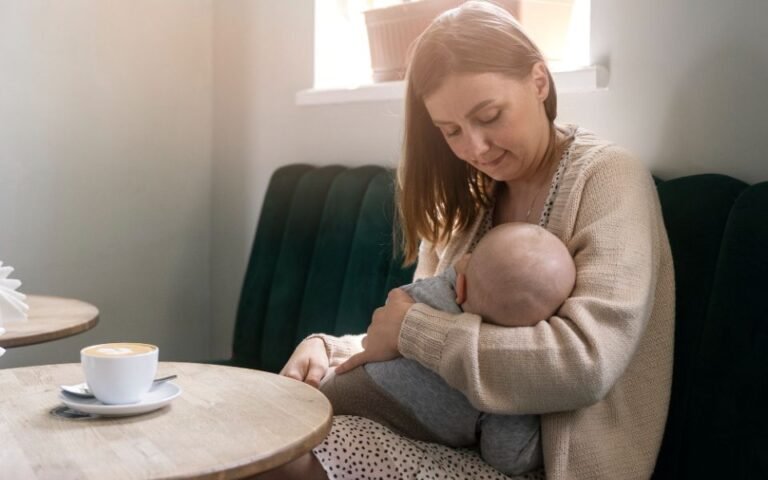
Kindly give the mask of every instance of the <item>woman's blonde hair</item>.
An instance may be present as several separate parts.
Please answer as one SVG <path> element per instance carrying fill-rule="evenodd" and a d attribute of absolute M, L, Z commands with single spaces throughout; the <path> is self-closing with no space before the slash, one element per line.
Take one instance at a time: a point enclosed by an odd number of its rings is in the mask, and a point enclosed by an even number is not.
<path fill-rule="evenodd" d="M 396 198 L 404 263 L 411 264 L 417 259 L 419 240 L 424 239 L 434 244 L 449 241 L 454 233 L 466 229 L 475 222 L 481 208 L 490 206 L 490 178 L 456 156 L 449 147 L 439 129 L 433 124 L 424 104 L 424 97 L 435 91 L 448 75 L 458 73 L 499 73 L 520 79 L 527 77 L 537 62 L 545 62 L 541 52 L 522 30 L 515 18 L 504 9 L 487 1 L 470 1 L 457 8 L 447 11 L 434 20 L 413 45 L 406 75 L 407 80 L 403 156 L 398 168 Z M 543 104 L 550 124 L 550 140 L 545 157 L 545 165 L 554 153 L 555 131 L 553 127 L 557 108 L 556 90 L 548 69 L 549 93 Z"/>

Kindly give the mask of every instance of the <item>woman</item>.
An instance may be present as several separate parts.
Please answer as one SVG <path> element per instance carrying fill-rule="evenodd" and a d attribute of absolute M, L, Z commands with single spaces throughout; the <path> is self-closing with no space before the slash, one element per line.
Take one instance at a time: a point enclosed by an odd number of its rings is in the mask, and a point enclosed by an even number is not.
<path fill-rule="evenodd" d="M 542 56 L 508 13 L 485 2 L 470 2 L 439 17 L 420 38 L 414 49 L 408 73 L 405 148 L 399 171 L 398 204 L 407 262 L 418 258 L 416 278 L 438 274 L 470 250 L 488 229 L 503 222 L 538 222 L 560 238 L 573 256 L 577 272 L 576 287 L 556 315 L 533 327 L 509 328 L 487 324 L 474 314 L 447 314 L 416 303 L 401 291 L 393 290 L 385 306 L 375 312 L 366 336 L 312 335 L 298 346 L 282 373 L 316 386 L 331 365 L 341 374 L 361 364 L 403 356 L 417 360 L 464 394 L 481 411 L 505 414 L 540 414 L 545 472 L 548 479 L 639 479 L 651 476 L 662 437 L 670 393 L 673 339 L 674 285 L 671 255 L 653 183 L 648 171 L 626 152 L 577 127 L 556 127 L 556 90 Z M 287 478 L 360 478 L 368 476 L 423 478 L 499 476 L 471 452 L 408 440 L 359 417 L 337 417 L 329 437 L 310 454 L 272 473 Z"/>

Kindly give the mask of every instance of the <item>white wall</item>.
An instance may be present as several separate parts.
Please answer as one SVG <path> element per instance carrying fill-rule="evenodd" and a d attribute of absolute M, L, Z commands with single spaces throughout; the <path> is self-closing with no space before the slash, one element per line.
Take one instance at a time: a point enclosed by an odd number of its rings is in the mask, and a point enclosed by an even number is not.
<path fill-rule="evenodd" d="M 231 344 L 235 313 L 249 253 L 264 193 L 271 173 L 280 165 L 299 162 L 307 163 L 360 165 L 370 163 L 395 165 L 399 148 L 402 108 L 398 102 L 340 105 L 324 107 L 297 107 L 294 102 L 295 92 L 313 86 L 313 0 L 294 0 L 282 2 L 257 2 L 245 0 L 229 0 L 214 4 L 214 56 L 215 60 L 214 101 L 214 166 L 212 200 L 214 224 L 212 240 L 212 353 L 219 357 L 228 356 Z"/>
<path fill-rule="evenodd" d="M 768 130 L 768 97 L 765 90 L 768 83 L 768 3 L 764 0 L 679 0 L 671 1 L 593 0 L 593 58 L 610 68 L 609 90 L 600 93 L 562 96 L 562 117 L 587 126 L 636 152 L 658 173 L 667 178 L 696 173 L 714 172 L 728 174 L 749 182 L 768 180 L 768 160 L 762 140 Z"/>
<path fill-rule="evenodd" d="M 611 69 L 608 91 L 560 96 L 560 120 L 578 123 L 637 152 L 659 175 L 670 177 L 703 172 L 726 173 L 751 182 L 768 180 L 768 162 L 763 147 L 768 129 L 768 95 L 764 94 L 768 79 L 768 2 L 761 0 L 679 0 L 673 1 L 593 0 L 593 58 Z M 215 30 L 214 53 L 216 60 L 214 169 L 212 198 L 214 225 L 212 244 L 212 345 L 215 355 L 224 355 L 229 349 L 237 301 L 255 225 L 268 177 L 277 166 L 296 162 L 358 164 L 373 163 L 394 165 L 399 151 L 402 108 L 398 102 L 298 107 L 294 103 L 294 92 L 312 85 L 313 0 L 263 1 L 230 0 L 215 3 Z"/>
<path fill-rule="evenodd" d="M 64 340 L 9 350 L 0 361 L 2 367 L 40 363 L 79 361 L 79 347 L 92 343 L 117 340 L 154 342 L 161 347 L 161 359 L 199 359 L 207 356 L 210 306 L 209 290 L 212 74 L 211 0 L 5 0 L 0 3 L 0 260 L 16 267 L 15 276 L 23 280 L 23 292 L 76 297 L 93 303 L 101 309 L 101 323 L 90 332 Z"/>
<path fill-rule="evenodd" d="M 0 362 L 4 366 L 77 360 L 78 347 L 100 341 L 131 339 L 159 343 L 165 359 L 194 359 L 228 354 L 239 292 L 268 176 L 279 166 L 294 162 L 395 165 L 401 144 L 402 107 L 398 101 L 297 108 L 294 92 L 311 86 L 313 75 L 313 0 L 262 1 L 160 0 L 4 0 L 0 2 L 0 259 L 15 266 L 25 292 L 71 296 L 91 301 L 103 311 L 100 325 L 86 334 L 48 344 L 11 350 Z M 560 96 L 561 120 L 578 123 L 637 152 L 658 173 L 668 177 L 701 172 L 724 172 L 751 182 L 768 179 L 768 163 L 762 157 L 768 99 L 763 90 L 768 83 L 767 2 L 760 0 L 691 0 L 664 1 L 593 0 L 593 58 L 611 69 L 608 91 Z"/>

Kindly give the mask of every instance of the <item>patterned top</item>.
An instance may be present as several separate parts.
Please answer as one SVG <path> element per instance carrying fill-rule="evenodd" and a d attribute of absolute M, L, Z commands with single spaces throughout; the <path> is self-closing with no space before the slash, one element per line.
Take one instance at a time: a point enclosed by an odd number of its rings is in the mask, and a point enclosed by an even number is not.
<path fill-rule="evenodd" d="M 551 209 L 559 189 L 562 175 L 570 159 L 571 147 L 565 149 L 559 162 L 558 167 L 551 181 L 549 192 L 539 219 L 538 225 L 546 229 L 548 223 Z M 492 203 L 485 213 L 481 224 L 475 236 L 472 241 L 468 251 L 472 252 L 481 239 L 489 230 L 493 228 L 493 219 L 495 207 L 495 197 L 493 197 Z"/>

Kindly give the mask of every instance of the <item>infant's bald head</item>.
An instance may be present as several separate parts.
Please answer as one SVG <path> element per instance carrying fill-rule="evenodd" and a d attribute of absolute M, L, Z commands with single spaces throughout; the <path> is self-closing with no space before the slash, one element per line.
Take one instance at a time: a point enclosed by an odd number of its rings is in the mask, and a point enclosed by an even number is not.
<path fill-rule="evenodd" d="M 465 311 L 478 314 L 486 321 L 507 326 L 530 326 L 553 315 L 570 294 L 575 283 L 575 265 L 565 245 L 555 236 L 543 228 L 527 223 L 506 223 L 498 226 L 489 231 L 476 246 L 466 267 L 466 301 L 462 306 Z"/>

